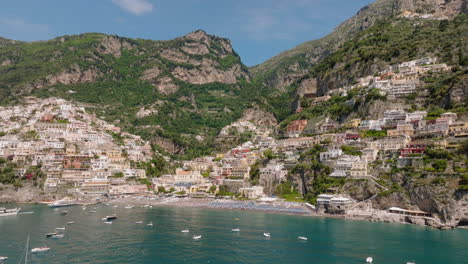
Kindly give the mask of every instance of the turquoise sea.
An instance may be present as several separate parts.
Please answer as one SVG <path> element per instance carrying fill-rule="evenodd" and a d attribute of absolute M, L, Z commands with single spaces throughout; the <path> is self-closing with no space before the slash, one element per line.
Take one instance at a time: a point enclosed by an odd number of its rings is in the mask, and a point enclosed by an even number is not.
<path fill-rule="evenodd" d="M 28 233 L 30 234 L 30 247 L 51 246 L 50 252 L 30 254 L 31 263 L 214 263 L 218 264 L 235 263 L 364 263 L 367 256 L 372 256 L 375 264 L 396 264 L 411 261 L 420 264 L 431 264 L 468 263 L 468 230 L 442 231 L 418 226 L 305 217 L 301 216 L 277 215 L 254 212 L 224 211 L 191 208 L 166 208 L 162 207 L 126 209 L 103 205 L 89 206 L 84 211 L 81 206 L 52 209 L 42 205 L 13 205 L 9 204 L 2 207 L 22 206 L 22 212 L 34 212 L 30 214 L 20 214 L 16 216 L 0 217 L 0 256 L 9 256 L 8 263 L 17 263 L 25 246 Z M 64 237 L 60 239 L 46 238 L 45 234 L 65 225 Z M 101 217 L 115 213 L 119 216 L 112 224 L 105 224 Z M 307 236 L 309 241 L 298 240 L 297 236 Z M 193 240 L 192 235 L 202 235 L 201 240 Z M 270 239 L 263 237 L 264 232 L 272 233 Z M 70 213 L 65 216 L 61 215 L 60 211 L 65 209 Z M 241 228 L 239 233 L 230 232 L 232 228 Z M 189 229 L 191 233 L 180 233 L 184 229 Z M 153 228 L 146 225 L 149 221 L 153 222 Z M 96 206 L 96 213 L 89 212 Z M 66 225 L 70 221 L 75 221 L 73 225 Z M 143 224 L 136 224 L 137 221 L 143 221 Z"/>

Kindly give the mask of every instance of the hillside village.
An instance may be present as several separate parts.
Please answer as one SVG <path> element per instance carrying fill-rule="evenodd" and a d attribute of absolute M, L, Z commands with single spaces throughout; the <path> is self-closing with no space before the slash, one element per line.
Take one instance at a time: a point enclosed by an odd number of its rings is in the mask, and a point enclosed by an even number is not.
<path fill-rule="evenodd" d="M 420 110 L 411 112 L 397 108 L 385 111 L 379 119 L 371 120 L 351 119 L 343 123 L 331 121 L 293 120 L 276 136 L 272 129 L 266 129 L 248 121 L 236 122 L 222 130 L 220 136 L 229 134 L 228 130 L 250 131 L 255 134 L 252 139 L 224 153 L 178 162 L 172 160 L 173 170 L 166 170 L 164 175 L 148 175 L 146 163 L 156 154 L 148 143 L 137 136 L 124 132 L 115 124 L 110 124 L 87 112 L 84 105 L 77 105 L 59 98 L 39 99 L 29 96 L 21 106 L 5 107 L 0 108 L 1 128 L 0 153 L 4 167 L 13 167 L 15 179 L 7 178 L 7 168 L 3 170 L 3 183 L 12 183 L 21 186 L 20 179 L 33 180 L 48 194 L 58 198 L 72 194 L 76 199 L 89 200 L 123 196 L 166 196 L 199 198 L 234 197 L 238 199 L 264 199 L 300 201 L 306 197 L 309 202 L 315 203 L 315 211 L 333 214 L 356 214 L 359 205 L 366 205 L 380 194 L 394 192 L 396 187 L 385 176 L 402 169 L 413 172 L 420 171 L 435 175 L 431 182 L 446 182 L 439 174 L 449 175 L 467 170 L 463 158 L 455 158 L 447 163 L 447 153 L 458 151 L 468 136 L 468 119 L 451 112 L 430 113 Z M 359 79 L 356 85 L 338 90 L 346 96 L 346 90 L 376 88 L 384 95 L 397 97 L 415 92 L 420 75 L 428 71 L 445 71 L 450 68 L 444 64 L 435 64 L 436 59 L 425 58 L 392 66 L 377 75 Z M 321 193 L 310 194 L 310 187 L 304 178 L 298 180 L 297 172 L 301 164 L 315 161 L 319 163 L 330 183 Z M 378 192 L 367 197 L 352 195 L 342 188 L 344 184 L 354 181 L 368 181 L 377 186 Z M 414 205 L 410 208 L 399 208 L 395 205 L 386 213 L 409 214 L 425 217 L 436 216 L 437 212 L 426 212 Z M 325 99 L 314 97 L 315 106 Z M 315 156 L 304 156 L 316 150 Z"/>

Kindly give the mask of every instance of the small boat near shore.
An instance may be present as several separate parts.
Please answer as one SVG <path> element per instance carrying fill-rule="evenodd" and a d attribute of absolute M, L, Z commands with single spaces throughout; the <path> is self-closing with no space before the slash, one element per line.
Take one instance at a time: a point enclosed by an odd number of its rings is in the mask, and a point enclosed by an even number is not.
<path fill-rule="evenodd" d="M 74 224 L 76 222 L 72 221 L 67 222 L 68 225 Z"/>
<path fill-rule="evenodd" d="M 2 262 L 8 260 L 8 257 L 4 256 L 0 256 L 0 262 Z"/>
<path fill-rule="evenodd" d="M 48 247 L 39 247 L 37 248 L 33 248 L 31 251 L 31 253 L 37 253 L 44 252 L 50 250 L 50 248 Z"/>
<path fill-rule="evenodd" d="M 138 221 L 136 222 L 134 223 L 136 224 L 143 224 L 143 221 Z"/>
<path fill-rule="evenodd" d="M 135 207 L 134 206 L 128 205 L 123 208 L 127 209 L 131 209 Z"/>
<path fill-rule="evenodd" d="M 56 234 L 51 237 L 53 238 L 63 238 L 64 236 L 64 234 Z"/>
<path fill-rule="evenodd" d="M 64 230 L 67 228 L 63 227 L 58 227 L 54 229 L 58 230 Z"/>
<path fill-rule="evenodd" d="M 366 263 L 372 263 L 373 262 L 373 258 L 371 257 L 367 257 L 366 259 Z"/>
<path fill-rule="evenodd" d="M 307 241 L 308 239 L 308 238 L 303 236 L 299 236 L 298 239 L 300 240 Z"/>
<path fill-rule="evenodd" d="M 106 221 L 103 223 L 108 224 L 112 224 L 114 222 L 110 221 Z"/>
<path fill-rule="evenodd" d="M 195 240 L 198 240 L 202 238 L 202 236 L 200 235 L 197 235 L 193 236 L 194 241 Z"/>
<path fill-rule="evenodd" d="M 146 225 L 148 226 L 153 226 L 153 223 L 151 222 Z"/>
<path fill-rule="evenodd" d="M 13 209 L 0 208 L 0 216 L 9 216 L 18 214 L 18 212 L 22 209 L 20 208 L 11 208 Z"/>
<path fill-rule="evenodd" d="M 230 231 L 234 232 L 240 232 L 240 229 L 239 228 L 235 228 Z"/>
<path fill-rule="evenodd" d="M 105 216 L 107 217 L 103 218 L 103 220 L 107 220 L 110 221 L 108 220 L 113 220 L 117 219 L 117 216 L 115 215 L 108 215 L 110 216 Z"/>
<path fill-rule="evenodd" d="M 68 213 L 68 211 L 64 210 L 59 213 L 62 215 L 67 215 Z"/>
<path fill-rule="evenodd" d="M 57 233 L 53 232 L 54 233 L 50 233 L 46 234 L 46 237 L 51 237 L 55 235 L 57 235 Z"/>
<path fill-rule="evenodd" d="M 180 232 L 184 233 L 188 233 L 191 232 L 187 229 L 185 229 Z"/>
<path fill-rule="evenodd" d="M 271 237 L 270 233 L 263 233 L 264 237 L 270 238 Z"/>

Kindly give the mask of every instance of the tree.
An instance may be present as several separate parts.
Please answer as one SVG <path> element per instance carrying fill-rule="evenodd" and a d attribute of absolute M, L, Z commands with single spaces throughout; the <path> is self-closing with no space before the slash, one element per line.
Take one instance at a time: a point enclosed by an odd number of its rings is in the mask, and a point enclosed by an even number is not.
<path fill-rule="evenodd" d="M 273 151 L 274 150 L 268 149 L 263 152 L 263 156 L 269 160 L 276 158 L 276 156 Z"/>
<path fill-rule="evenodd" d="M 446 170 L 447 166 L 447 161 L 445 160 L 435 160 L 433 164 L 432 163 L 432 167 L 437 171 L 440 172 L 444 172 Z"/>
<path fill-rule="evenodd" d="M 158 193 L 165 193 L 166 191 L 164 187 L 162 186 L 158 186 L 157 191 L 158 189 Z"/>
<path fill-rule="evenodd" d="M 211 193 L 215 194 L 214 193 L 216 192 L 217 188 L 217 187 L 214 185 L 210 187 L 208 192 Z"/>

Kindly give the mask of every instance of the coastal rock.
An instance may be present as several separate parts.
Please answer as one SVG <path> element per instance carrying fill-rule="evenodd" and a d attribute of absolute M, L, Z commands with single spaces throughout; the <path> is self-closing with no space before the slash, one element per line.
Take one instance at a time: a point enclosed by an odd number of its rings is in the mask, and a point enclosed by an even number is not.
<path fill-rule="evenodd" d="M 157 78 L 162 72 L 162 70 L 158 67 L 153 67 L 144 71 L 142 76 L 139 78 L 142 80 L 152 80 Z"/>
<path fill-rule="evenodd" d="M 178 86 L 173 82 L 172 78 L 165 76 L 155 81 L 153 84 L 160 93 L 164 95 L 168 95 L 174 93 L 178 90 Z"/>
<path fill-rule="evenodd" d="M 0 66 L 8 66 L 12 64 L 12 61 L 9 59 L 7 59 L 3 61 L 0 63 Z"/>
<path fill-rule="evenodd" d="M 69 69 L 65 70 L 60 73 L 53 75 L 47 75 L 44 79 L 40 80 L 26 86 L 30 90 L 35 89 L 39 89 L 58 84 L 62 84 L 66 85 L 73 84 L 92 82 L 102 75 L 102 73 L 92 66 L 86 70 L 82 70 L 78 64 L 72 64 Z"/>
<path fill-rule="evenodd" d="M 213 67 L 208 67 L 188 69 L 181 67 L 177 67 L 171 72 L 175 77 L 186 82 L 193 84 L 203 84 L 215 82 L 223 83 L 228 84 L 233 84 L 237 82 L 237 78 L 244 76 L 245 78 L 246 74 L 241 70 L 241 65 L 235 65 L 228 70 L 224 71 Z"/>
<path fill-rule="evenodd" d="M 253 107 L 245 110 L 242 117 L 236 121 L 225 127 L 221 131 L 219 135 L 222 136 L 228 136 L 234 128 L 237 133 L 241 134 L 248 131 L 257 133 L 261 133 L 261 132 L 269 134 L 273 132 L 274 127 L 277 125 L 277 121 L 273 114 L 265 111 L 257 107 Z"/>
<path fill-rule="evenodd" d="M 100 43 L 98 49 L 96 50 L 102 54 L 108 54 L 112 55 L 118 59 L 121 55 L 122 49 L 129 49 L 131 48 L 131 44 L 125 41 L 123 41 L 116 37 L 110 36 L 105 36 Z"/>

